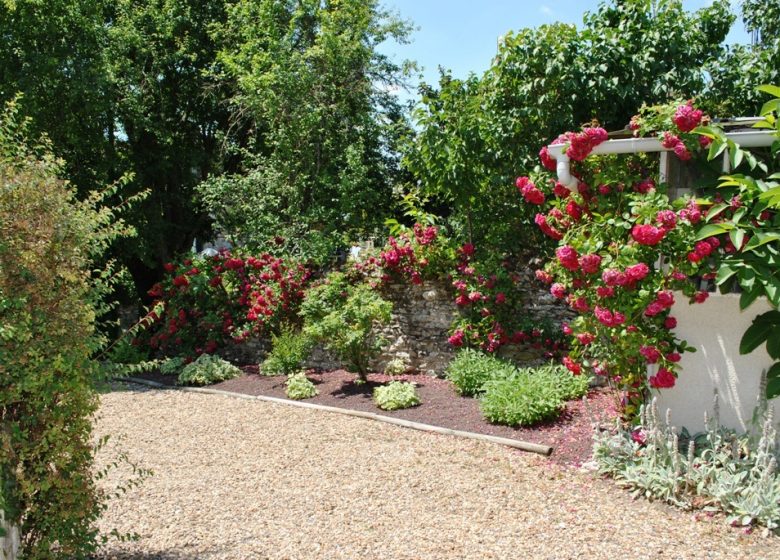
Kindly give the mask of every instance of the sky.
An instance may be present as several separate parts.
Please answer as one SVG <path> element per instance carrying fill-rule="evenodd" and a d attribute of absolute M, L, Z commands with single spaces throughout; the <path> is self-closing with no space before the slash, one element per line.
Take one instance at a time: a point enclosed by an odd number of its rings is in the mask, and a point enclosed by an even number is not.
<path fill-rule="evenodd" d="M 380 50 L 398 62 L 408 59 L 416 61 L 422 68 L 423 80 L 430 84 L 438 84 L 438 65 L 451 69 L 454 77 L 464 79 L 471 71 L 479 75 L 487 69 L 496 51 L 498 37 L 510 30 L 535 27 L 557 21 L 582 25 L 582 15 L 587 11 L 594 11 L 599 4 L 597 0 L 383 0 L 383 5 L 391 11 L 412 22 L 417 28 L 412 35 L 412 42 L 407 45 L 384 43 Z M 738 18 L 727 38 L 727 43 L 749 43 L 749 38 Z M 692 11 L 709 4 L 712 0 L 682 0 L 686 10 Z M 737 0 L 732 0 L 732 5 L 736 12 Z M 414 97 L 414 92 L 400 96 Z"/>

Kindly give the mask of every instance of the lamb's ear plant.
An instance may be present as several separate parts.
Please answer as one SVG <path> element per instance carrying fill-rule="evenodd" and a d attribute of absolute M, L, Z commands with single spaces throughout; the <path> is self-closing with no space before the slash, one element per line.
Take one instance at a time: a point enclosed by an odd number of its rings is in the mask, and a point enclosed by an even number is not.
<path fill-rule="evenodd" d="M 705 431 L 691 437 L 685 429 L 678 433 L 672 425 L 668 414 L 662 419 L 655 399 L 641 409 L 638 427 L 629 430 L 618 420 L 615 430 L 596 430 L 593 455 L 600 473 L 613 477 L 621 485 L 631 490 L 634 496 L 643 496 L 649 499 L 659 499 L 686 509 L 697 507 L 722 511 L 732 525 L 744 526 L 761 525 L 768 531 L 780 532 L 780 476 L 776 470 L 779 457 L 778 436 L 774 424 L 774 414 L 765 397 L 766 377 L 764 373 L 759 402 L 754 414 L 750 431 L 741 435 L 720 425 L 717 392 L 714 399 L 713 415 L 705 414 Z"/>

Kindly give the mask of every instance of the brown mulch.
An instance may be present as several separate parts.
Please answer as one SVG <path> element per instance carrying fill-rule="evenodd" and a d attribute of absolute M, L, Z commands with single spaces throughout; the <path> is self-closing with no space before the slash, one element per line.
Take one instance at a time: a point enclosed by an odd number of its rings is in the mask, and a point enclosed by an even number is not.
<path fill-rule="evenodd" d="M 488 423 L 481 415 L 478 399 L 459 397 L 449 381 L 425 375 L 404 375 L 391 377 L 383 374 L 370 374 L 368 383 L 360 385 L 354 383 L 356 376 L 344 370 L 325 372 L 308 371 L 307 376 L 317 387 L 319 394 L 306 402 L 379 414 L 442 427 L 548 445 L 554 448 L 550 459 L 560 464 L 578 466 L 589 460 L 592 446 L 592 426 L 586 407 L 581 400 L 570 401 L 558 419 L 528 428 L 516 428 Z M 285 376 L 259 376 L 257 366 L 245 366 L 241 377 L 212 385 L 216 389 L 250 395 L 260 395 L 285 398 Z M 390 412 L 380 410 L 372 401 L 373 388 L 392 380 L 415 382 L 422 404 L 412 408 Z M 605 388 L 594 388 L 587 395 L 590 410 L 602 417 L 614 418 L 617 414 L 616 394 Z M 175 378 L 157 373 L 147 373 L 136 376 L 168 385 L 175 385 Z"/>

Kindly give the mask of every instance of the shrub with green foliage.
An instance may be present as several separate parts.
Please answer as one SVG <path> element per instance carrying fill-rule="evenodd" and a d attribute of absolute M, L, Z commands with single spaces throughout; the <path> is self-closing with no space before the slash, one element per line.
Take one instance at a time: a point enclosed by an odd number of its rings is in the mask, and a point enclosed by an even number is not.
<path fill-rule="evenodd" d="M 126 234 L 112 209 L 103 206 L 107 196 L 116 194 L 116 188 L 78 200 L 70 183 L 60 180 L 63 164 L 52 156 L 47 143 L 31 148 L 25 140 L 25 124 L 16 119 L 16 103 L 10 103 L 0 115 L 0 510 L 6 523 L 20 530 L 22 556 L 31 559 L 84 558 L 95 552 L 101 539 L 94 525 L 104 509 L 105 494 L 94 484 L 92 418 L 99 404 L 94 384 L 100 369 L 93 356 L 106 342 L 96 331 L 96 318 L 107 309 L 101 299 L 110 292 L 112 270 L 93 271 L 96 261 L 116 237 Z"/>
<path fill-rule="evenodd" d="M 373 392 L 373 399 L 375 403 L 380 409 L 389 411 L 409 408 L 421 404 L 414 383 L 393 381 L 384 386 L 376 387 Z"/>
<path fill-rule="evenodd" d="M 304 332 L 313 339 L 323 343 L 359 375 L 360 380 L 365 381 L 370 361 L 380 353 L 386 342 L 383 338 L 374 332 L 374 326 L 387 324 L 391 318 L 392 304 L 384 299 L 367 284 L 351 284 L 343 273 L 330 273 L 323 283 L 309 290 L 301 307 L 301 314 L 304 319 Z"/>
<path fill-rule="evenodd" d="M 392 376 L 405 374 L 404 373 L 411 368 L 409 364 L 404 358 L 397 357 L 388 361 L 384 369 L 384 374 Z"/>
<path fill-rule="evenodd" d="M 184 358 L 179 357 L 175 357 L 164 360 L 160 363 L 159 370 L 161 374 L 165 375 L 178 376 L 186 364 Z"/>
<path fill-rule="evenodd" d="M 261 372 L 266 375 L 290 375 L 300 370 L 311 350 L 311 339 L 302 332 L 296 331 L 289 327 L 284 327 L 278 335 L 272 335 L 272 349 L 261 367 Z"/>
<path fill-rule="evenodd" d="M 532 375 L 549 377 L 554 383 L 558 390 L 558 394 L 562 400 L 566 401 L 580 398 L 585 395 L 588 391 L 590 383 L 590 377 L 586 375 L 574 375 L 562 365 L 550 363 L 550 364 L 529 369 L 529 371 Z"/>
<path fill-rule="evenodd" d="M 528 426 L 557 417 L 564 408 L 564 402 L 561 396 L 561 390 L 556 376 L 544 373 L 536 374 L 532 369 L 522 369 L 510 374 L 495 377 L 484 383 L 484 393 L 480 399 L 480 406 L 483 416 L 491 422 L 511 426 Z"/>
<path fill-rule="evenodd" d="M 286 382 L 286 394 L 289 399 L 299 400 L 311 398 L 317 395 L 318 391 L 312 381 L 307 378 L 304 372 L 299 372 L 289 376 Z"/>
<path fill-rule="evenodd" d="M 457 354 L 455 358 L 448 366 L 445 377 L 453 383 L 458 394 L 465 396 L 476 396 L 484 391 L 483 386 L 487 381 L 496 376 L 505 376 L 513 373 L 517 369 L 512 364 L 492 355 L 488 355 L 473 349 L 462 349 Z"/>
<path fill-rule="evenodd" d="M 241 370 L 229 362 L 216 356 L 203 354 L 198 359 L 184 367 L 179 374 L 178 379 L 178 384 L 183 385 L 206 385 L 216 383 L 237 377 L 241 375 Z"/>

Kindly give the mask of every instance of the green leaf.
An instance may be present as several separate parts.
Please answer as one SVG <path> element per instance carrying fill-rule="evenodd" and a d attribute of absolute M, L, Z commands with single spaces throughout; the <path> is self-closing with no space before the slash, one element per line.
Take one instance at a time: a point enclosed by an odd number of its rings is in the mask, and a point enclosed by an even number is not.
<path fill-rule="evenodd" d="M 767 84 L 768 85 L 762 85 L 757 88 L 757 90 L 774 96 L 775 97 L 780 97 L 780 86 L 771 85 Z"/>
<path fill-rule="evenodd" d="M 743 355 L 750 353 L 766 341 L 769 336 L 776 326 L 770 323 L 758 323 L 754 321 L 753 323 L 745 332 L 740 342 L 739 352 Z"/>
<path fill-rule="evenodd" d="M 719 286 L 723 284 L 730 279 L 733 275 L 737 273 L 738 269 L 734 266 L 729 264 L 722 264 L 719 269 L 716 276 L 716 284 Z"/>
<path fill-rule="evenodd" d="M 752 237 L 746 246 L 744 250 L 749 251 L 761 246 L 767 243 L 780 240 L 780 233 L 770 232 L 766 233 L 762 232 L 757 232 L 754 237 Z"/>
<path fill-rule="evenodd" d="M 775 99 L 768 101 L 763 105 L 759 114 L 763 116 L 775 112 L 780 112 L 780 99 Z"/>
<path fill-rule="evenodd" d="M 708 156 L 708 160 L 712 160 L 719 156 L 727 147 L 727 143 L 719 138 L 715 138 L 711 144 L 709 149 Z"/>
<path fill-rule="evenodd" d="M 776 360 L 780 360 L 780 333 L 776 329 L 768 338 L 766 344 L 766 348 L 768 353 L 772 359 Z"/>
<path fill-rule="evenodd" d="M 731 149 L 730 155 L 730 159 L 732 170 L 738 168 L 742 161 L 744 156 L 744 151 L 736 145 Z"/>
<path fill-rule="evenodd" d="M 728 231 L 734 228 L 734 226 L 730 224 L 724 223 L 720 223 L 718 224 L 708 224 L 702 227 L 697 233 L 696 240 L 701 240 L 713 236 L 719 235 Z"/>
<path fill-rule="evenodd" d="M 761 294 L 761 290 L 759 287 L 755 287 L 747 291 L 745 291 L 741 294 L 739 304 L 741 309 L 743 310 L 750 306 L 757 298 Z M 743 286 L 741 281 L 740 284 L 744 288 L 744 284 Z"/>
<path fill-rule="evenodd" d="M 745 234 L 745 230 L 740 228 L 736 228 L 729 233 L 729 237 L 733 245 L 738 248 L 742 247 L 742 244 L 744 240 Z"/>

